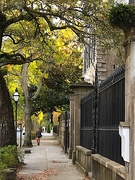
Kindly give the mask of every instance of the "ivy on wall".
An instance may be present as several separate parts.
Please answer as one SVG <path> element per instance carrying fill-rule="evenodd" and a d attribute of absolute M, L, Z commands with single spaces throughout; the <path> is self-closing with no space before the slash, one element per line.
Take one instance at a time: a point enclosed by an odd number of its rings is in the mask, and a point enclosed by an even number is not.
<path fill-rule="evenodd" d="M 129 28 L 135 26 L 135 6 L 134 6 L 130 4 L 116 4 L 114 7 L 113 5 L 109 12 L 109 23 L 115 28 L 119 28 L 123 30 L 124 31 L 125 31 Z"/>

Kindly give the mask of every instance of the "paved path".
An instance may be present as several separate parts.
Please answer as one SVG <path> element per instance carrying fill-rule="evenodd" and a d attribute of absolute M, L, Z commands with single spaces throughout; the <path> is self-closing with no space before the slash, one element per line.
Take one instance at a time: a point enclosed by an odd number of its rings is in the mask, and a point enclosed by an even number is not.
<path fill-rule="evenodd" d="M 27 150 L 30 149 L 31 151 L 31 153 L 29 154 L 25 154 L 25 158 L 24 163 L 26 163 L 26 164 L 19 173 L 20 176 L 27 176 L 34 175 L 32 176 L 39 174 L 39 179 L 48 180 L 83 180 L 85 179 L 84 175 L 80 173 L 72 163 L 72 162 L 67 156 L 63 151 L 59 144 L 58 144 L 57 140 L 55 140 L 51 134 L 43 133 L 43 137 L 42 137 L 40 146 L 37 146 L 35 139 L 33 142 L 33 147 L 31 148 L 27 148 Z M 22 151 L 25 151 L 26 149 L 21 147 Z M 32 177 L 27 179 L 37 179 Z"/>

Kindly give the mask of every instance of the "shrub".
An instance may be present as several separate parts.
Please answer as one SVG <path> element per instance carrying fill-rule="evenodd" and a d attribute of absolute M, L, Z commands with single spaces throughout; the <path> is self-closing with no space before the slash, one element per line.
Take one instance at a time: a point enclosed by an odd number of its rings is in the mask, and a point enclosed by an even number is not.
<path fill-rule="evenodd" d="M 1 148 L 0 149 L 0 170 L 4 169 L 5 168 L 13 168 L 17 167 L 20 163 L 22 160 L 23 162 L 24 157 L 23 153 L 17 149 L 17 148 L 14 144 L 14 146 L 9 145 L 9 146 Z"/>
<path fill-rule="evenodd" d="M 0 170 L 5 170 L 3 169 L 7 168 L 7 165 L 2 162 L 0 162 Z"/>
<path fill-rule="evenodd" d="M 49 121 L 46 126 L 46 132 L 49 133 L 50 133 L 52 128 L 52 125 Z"/>

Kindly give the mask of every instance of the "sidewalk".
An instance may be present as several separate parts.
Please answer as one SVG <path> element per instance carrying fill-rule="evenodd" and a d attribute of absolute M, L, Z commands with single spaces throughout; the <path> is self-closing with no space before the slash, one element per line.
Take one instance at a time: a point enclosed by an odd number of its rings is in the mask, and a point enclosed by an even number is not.
<path fill-rule="evenodd" d="M 25 154 L 25 158 L 24 163 L 26 164 L 19 172 L 18 177 L 17 175 L 17 180 L 84 180 L 85 176 L 79 172 L 73 164 L 71 159 L 68 159 L 67 155 L 65 154 L 64 153 L 62 149 L 58 143 L 54 138 L 52 134 L 42 133 L 43 137 L 42 136 L 40 146 L 37 146 L 36 141 L 35 139 L 33 142 L 33 147 L 31 148 L 21 148 L 23 152 L 26 150 L 31 150 L 31 153 L 27 154 Z"/>

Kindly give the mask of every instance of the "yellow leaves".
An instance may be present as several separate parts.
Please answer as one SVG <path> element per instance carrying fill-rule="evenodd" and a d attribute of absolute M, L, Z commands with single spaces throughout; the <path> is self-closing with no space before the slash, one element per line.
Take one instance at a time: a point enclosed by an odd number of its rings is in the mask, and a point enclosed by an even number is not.
<path fill-rule="evenodd" d="M 14 66 L 9 64 L 6 66 L 8 71 L 10 71 L 12 68 Z"/>
<path fill-rule="evenodd" d="M 75 37 L 75 35 L 71 29 L 67 28 L 65 29 L 64 29 L 60 31 L 59 31 L 58 35 L 60 39 L 61 38 L 64 42 L 71 40 L 70 41 L 74 39 Z"/>
<path fill-rule="evenodd" d="M 38 122 L 40 125 L 40 123 L 43 119 L 44 115 L 42 111 L 38 112 Z"/>
<path fill-rule="evenodd" d="M 46 79 L 48 78 L 48 74 L 46 72 L 44 75 L 45 80 Z"/>
<path fill-rule="evenodd" d="M 39 25 L 41 30 L 45 31 L 43 32 L 49 31 L 49 27 L 44 18 L 38 18 Z"/>
<path fill-rule="evenodd" d="M 58 37 L 56 41 L 56 46 L 59 47 L 60 50 L 64 47 L 62 46 L 69 45 L 69 42 L 73 41 L 74 37 L 74 36 L 73 32 L 69 29 L 68 28 L 63 30 L 62 30 L 58 33 Z"/>
<path fill-rule="evenodd" d="M 55 44 L 56 48 L 55 49 L 55 53 L 53 54 L 53 58 L 58 62 L 66 61 L 66 60 L 70 59 L 71 55 L 74 54 L 74 51 L 78 51 L 79 50 L 78 46 L 80 45 L 76 43 L 76 35 L 68 28 L 60 31 L 59 31 Z"/>
<path fill-rule="evenodd" d="M 81 65 L 79 65 L 78 68 L 81 69 L 84 67 Z"/>
<path fill-rule="evenodd" d="M 61 112 L 53 112 L 53 122 L 57 122 L 58 120 L 59 115 L 60 117 Z"/>
<path fill-rule="evenodd" d="M 41 75 L 42 75 L 42 71 L 41 73 L 40 69 L 38 69 L 38 65 L 40 65 L 36 63 L 38 62 L 34 61 L 30 63 L 28 72 L 29 78 L 29 82 L 31 82 L 35 84 L 36 85 L 37 84 L 39 80 Z"/>
<path fill-rule="evenodd" d="M 61 40 L 63 39 L 57 39 L 57 44 L 56 45 L 61 49 L 64 44 L 65 43 Z"/>
<path fill-rule="evenodd" d="M 33 122 L 38 122 L 38 124 L 40 124 L 44 117 L 44 115 L 42 111 L 38 111 L 40 112 L 37 112 L 38 116 L 32 115 L 31 118 Z"/>

